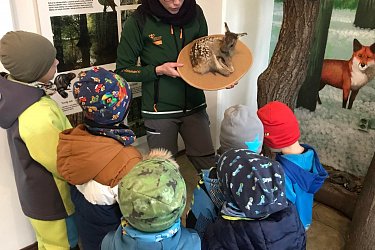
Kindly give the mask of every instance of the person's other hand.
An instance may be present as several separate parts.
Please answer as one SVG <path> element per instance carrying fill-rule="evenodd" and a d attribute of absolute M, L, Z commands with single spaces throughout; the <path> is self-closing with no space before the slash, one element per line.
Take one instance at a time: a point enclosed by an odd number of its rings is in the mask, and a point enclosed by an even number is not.
<path fill-rule="evenodd" d="M 177 67 L 182 67 L 183 65 L 182 63 L 172 62 L 169 62 L 165 63 L 156 67 L 155 70 L 157 75 L 166 75 L 174 78 L 179 77 L 180 77 L 180 75 L 177 70 Z"/>
<path fill-rule="evenodd" d="M 232 84 L 227 87 L 226 88 L 226 89 L 230 89 L 235 88 L 233 87 L 239 83 L 237 82 L 236 82 Z"/>

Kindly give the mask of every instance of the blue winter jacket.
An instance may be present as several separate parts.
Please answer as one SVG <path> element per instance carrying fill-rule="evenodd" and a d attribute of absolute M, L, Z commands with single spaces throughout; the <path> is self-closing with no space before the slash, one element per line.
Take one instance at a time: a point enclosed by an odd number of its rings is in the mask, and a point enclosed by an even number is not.
<path fill-rule="evenodd" d="M 116 231 L 108 233 L 102 242 L 101 250 L 162 250 L 201 250 L 201 242 L 199 237 L 197 233 L 193 230 L 187 229 L 181 226 L 179 230 L 172 237 L 157 241 L 142 240 L 141 237 L 148 238 L 152 238 L 148 235 L 152 233 L 146 233 L 133 229 L 138 237 L 133 237 L 128 234 L 123 234 L 123 229 L 120 224 Z"/>
<path fill-rule="evenodd" d="M 195 229 L 198 233 L 202 239 L 207 226 L 215 221 L 222 206 L 224 201 L 224 198 L 221 190 L 219 186 L 219 181 L 217 178 L 216 166 L 215 168 L 207 169 L 202 170 L 202 178 L 199 182 L 193 193 L 193 199 L 192 203 L 191 208 L 188 212 L 186 220 L 186 227 Z"/>
<path fill-rule="evenodd" d="M 287 154 L 285 155 L 278 153 L 276 159 L 283 167 L 285 174 L 285 180 L 286 184 L 285 186 L 287 199 L 293 203 L 296 207 L 300 218 L 306 230 L 308 229 L 312 222 L 312 211 L 314 194 L 320 189 L 328 175 L 326 171 L 321 164 L 316 151 L 311 146 L 304 144 L 300 144 L 305 148 L 305 152 L 301 154 Z"/>
<path fill-rule="evenodd" d="M 294 205 L 289 203 L 288 207 L 278 212 L 274 213 L 262 220 L 228 220 L 224 219 L 220 216 L 215 222 L 207 227 L 202 244 L 202 249 L 213 250 L 221 249 L 234 250 L 284 250 L 288 249 L 293 250 L 300 250 L 306 248 L 306 240 L 305 231 L 301 222 L 298 217 L 296 209 Z"/>

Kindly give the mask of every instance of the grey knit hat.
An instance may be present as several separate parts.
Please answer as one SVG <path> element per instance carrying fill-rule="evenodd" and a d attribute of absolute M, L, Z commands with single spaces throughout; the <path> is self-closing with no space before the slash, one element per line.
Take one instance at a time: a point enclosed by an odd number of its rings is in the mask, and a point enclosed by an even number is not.
<path fill-rule="evenodd" d="M 4 67 L 16 80 L 29 83 L 36 81 L 45 75 L 51 67 L 56 57 L 56 49 L 50 41 L 41 35 L 29 32 L 21 31 L 12 31 L 5 34 L 0 41 L 0 60 Z"/>
<path fill-rule="evenodd" d="M 255 110 L 253 111 L 249 106 L 241 105 L 236 105 L 229 108 L 224 112 L 224 118 L 221 124 L 220 139 L 220 145 L 219 153 L 223 153 L 228 150 L 232 148 L 239 149 L 249 149 L 256 153 L 260 153 L 262 146 L 264 133 L 262 124 L 257 115 Z"/>

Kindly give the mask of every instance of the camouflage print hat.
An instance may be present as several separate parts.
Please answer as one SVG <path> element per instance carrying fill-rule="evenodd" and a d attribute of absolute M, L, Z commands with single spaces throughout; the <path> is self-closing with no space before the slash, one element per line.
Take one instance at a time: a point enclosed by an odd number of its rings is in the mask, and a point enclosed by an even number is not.
<path fill-rule="evenodd" d="M 123 216 L 131 226 L 141 231 L 148 232 L 159 232 L 170 228 L 182 214 L 186 203 L 186 186 L 184 180 L 179 171 L 177 163 L 173 160 L 170 152 L 163 149 L 153 149 L 144 161 L 139 162 L 119 183 L 119 203 Z"/>

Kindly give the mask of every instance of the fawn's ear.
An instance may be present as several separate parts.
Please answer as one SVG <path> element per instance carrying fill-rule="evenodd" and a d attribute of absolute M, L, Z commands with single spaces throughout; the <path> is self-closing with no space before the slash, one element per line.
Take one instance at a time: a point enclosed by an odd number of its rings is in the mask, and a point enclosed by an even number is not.
<path fill-rule="evenodd" d="M 230 31 L 226 22 L 224 22 L 226 32 L 230 32 Z"/>
<path fill-rule="evenodd" d="M 245 32 L 243 33 L 237 33 L 237 37 L 241 37 L 247 35 L 247 33 Z"/>

